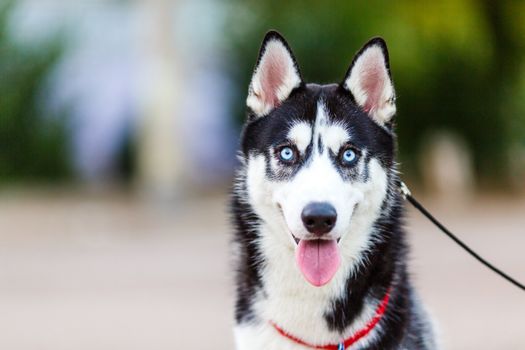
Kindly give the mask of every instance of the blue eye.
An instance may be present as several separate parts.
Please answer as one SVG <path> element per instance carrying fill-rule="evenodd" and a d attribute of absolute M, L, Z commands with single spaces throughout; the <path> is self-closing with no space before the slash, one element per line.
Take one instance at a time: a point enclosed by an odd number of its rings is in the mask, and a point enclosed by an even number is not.
<path fill-rule="evenodd" d="M 351 165 L 352 164 L 356 161 L 358 157 L 356 151 L 350 148 L 347 148 L 342 154 L 342 160 L 343 164 L 347 165 Z"/>
<path fill-rule="evenodd" d="M 293 161 L 295 157 L 295 153 L 293 149 L 291 147 L 287 146 L 286 146 L 280 149 L 279 156 L 281 160 L 288 163 Z"/>

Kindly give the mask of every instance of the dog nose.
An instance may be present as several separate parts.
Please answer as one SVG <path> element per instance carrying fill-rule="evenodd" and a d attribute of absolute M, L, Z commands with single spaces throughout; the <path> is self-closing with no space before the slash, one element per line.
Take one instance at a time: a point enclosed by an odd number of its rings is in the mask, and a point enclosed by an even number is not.
<path fill-rule="evenodd" d="M 334 207 L 330 204 L 326 202 L 314 202 L 307 205 L 303 210 L 301 216 L 304 225 L 309 232 L 318 235 L 322 235 L 331 231 L 335 225 L 337 217 L 337 213 Z"/>

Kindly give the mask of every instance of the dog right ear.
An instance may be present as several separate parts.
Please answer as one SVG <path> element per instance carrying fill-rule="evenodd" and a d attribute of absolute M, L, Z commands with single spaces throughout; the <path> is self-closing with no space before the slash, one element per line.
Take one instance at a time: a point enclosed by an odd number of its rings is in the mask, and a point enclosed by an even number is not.
<path fill-rule="evenodd" d="M 356 55 L 350 67 L 342 84 L 344 89 L 348 90 L 353 96 L 357 104 L 374 120 L 381 125 L 385 125 L 390 122 L 396 111 L 395 98 L 395 92 L 390 72 L 387 46 L 383 39 L 379 38 L 374 38 L 367 43 Z"/>
<path fill-rule="evenodd" d="M 266 35 L 262 43 L 257 62 L 251 81 L 246 104 L 257 117 L 265 116 L 287 99 L 293 90 L 302 84 L 302 80 L 300 72 L 293 54 L 284 38 L 277 31 L 270 31 Z"/>

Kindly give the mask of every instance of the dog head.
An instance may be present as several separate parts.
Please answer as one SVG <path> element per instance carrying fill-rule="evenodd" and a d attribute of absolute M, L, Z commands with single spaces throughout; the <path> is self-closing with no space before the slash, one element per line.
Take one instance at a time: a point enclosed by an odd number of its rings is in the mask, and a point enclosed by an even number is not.
<path fill-rule="evenodd" d="M 308 281 L 315 286 L 321 286 L 329 282 L 337 271 L 342 261 L 357 264 L 373 239 L 371 232 L 372 226 L 384 209 L 394 170 L 395 139 L 392 128 L 392 118 L 396 110 L 394 89 L 390 74 L 387 47 L 381 38 L 372 39 L 356 55 L 341 83 L 328 85 L 307 84 L 303 81 L 297 62 L 284 38 L 276 32 L 269 32 L 264 39 L 250 85 L 247 101 L 248 115 L 242 138 L 242 156 L 247 200 L 267 228 L 265 235 L 276 244 L 289 247 L 288 251 L 294 253 L 298 267 Z"/>

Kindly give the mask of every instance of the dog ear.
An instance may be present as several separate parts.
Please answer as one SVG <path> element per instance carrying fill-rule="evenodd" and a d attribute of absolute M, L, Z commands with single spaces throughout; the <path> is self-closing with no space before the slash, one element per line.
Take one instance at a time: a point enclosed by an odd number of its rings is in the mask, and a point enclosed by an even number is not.
<path fill-rule="evenodd" d="M 295 59 L 288 45 L 283 37 L 278 33 L 274 31 L 270 31 L 266 35 L 261 46 L 256 66 L 254 70 L 247 99 L 247 105 L 253 112 L 258 117 L 268 114 L 272 110 L 277 107 L 288 98 L 293 89 L 302 84 L 302 79 Z"/>
<path fill-rule="evenodd" d="M 352 94 L 356 103 L 378 123 L 382 125 L 388 124 L 396 112 L 395 99 L 395 93 L 389 69 L 389 58 L 386 43 L 382 38 L 374 38 L 364 45 L 362 49 L 356 54 L 343 82 L 342 86 Z"/>

